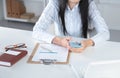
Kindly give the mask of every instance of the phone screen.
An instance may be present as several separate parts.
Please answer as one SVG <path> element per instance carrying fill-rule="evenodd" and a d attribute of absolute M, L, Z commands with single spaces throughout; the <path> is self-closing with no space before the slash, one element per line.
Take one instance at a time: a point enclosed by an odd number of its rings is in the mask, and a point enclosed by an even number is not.
<path fill-rule="evenodd" d="M 81 46 L 82 48 L 81 43 L 75 42 L 71 42 L 69 43 L 71 47 L 76 48 L 80 48 Z"/>

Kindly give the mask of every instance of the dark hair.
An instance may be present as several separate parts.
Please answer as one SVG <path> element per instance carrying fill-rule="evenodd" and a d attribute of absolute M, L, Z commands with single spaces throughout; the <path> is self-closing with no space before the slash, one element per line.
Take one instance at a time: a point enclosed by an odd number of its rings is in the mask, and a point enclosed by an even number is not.
<path fill-rule="evenodd" d="M 80 11 L 79 11 L 81 15 L 82 27 L 82 36 L 85 38 L 87 38 L 88 24 L 88 9 L 89 3 L 88 5 L 88 0 L 80 0 L 79 5 L 79 7 Z M 62 24 L 63 28 L 63 31 L 64 35 L 68 33 L 65 26 L 65 18 L 64 20 L 65 11 L 68 1 L 69 0 L 59 0 L 59 16 L 61 19 Z"/>

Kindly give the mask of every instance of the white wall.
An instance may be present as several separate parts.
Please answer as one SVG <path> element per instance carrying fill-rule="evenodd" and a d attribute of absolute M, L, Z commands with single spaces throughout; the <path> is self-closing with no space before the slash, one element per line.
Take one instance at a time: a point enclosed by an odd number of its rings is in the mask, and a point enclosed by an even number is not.
<path fill-rule="evenodd" d="M 0 0 L 0 19 L 3 19 L 3 4 L 2 0 Z"/>
<path fill-rule="evenodd" d="M 27 12 L 31 12 L 35 13 L 36 16 L 40 16 L 41 13 L 44 7 L 44 5 L 42 1 L 32 1 L 24 0 L 24 2 Z"/>
<path fill-rule="evenodd" d="M 120 0 L 99 0 L 97 4 L 97 5 L 99 9 L 107 24 L 110 29 L 120 30 Z"/>
<path fill-rule="evenodd" d="M 46 3 L 47 5 L 48 0 L 23 0 L 26 7 L 27 12 L 31 12 L 35 13 L 36 16 L 40 16 L 40 15 L 45 7 Z"/>

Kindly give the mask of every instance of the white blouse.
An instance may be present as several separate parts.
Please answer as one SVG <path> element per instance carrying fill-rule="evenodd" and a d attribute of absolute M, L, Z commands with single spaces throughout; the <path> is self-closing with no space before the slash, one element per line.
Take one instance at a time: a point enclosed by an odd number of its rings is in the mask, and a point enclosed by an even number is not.
<path fill-rule="evenodd" d="M 58 12 L 59 11 L 58 0 L 49 0 L 49 1 L 48 5 L 47 5 L 38 21 L 36 23 L 33 29 L 33 36 L 32 34 L 33 38 L 34 38 L 38 40 L 46 41 L 47 43 L 51 43 L 54 37 L 57 36 L 64 36 L 62 29 L 62 24 L 59 17 Z M 97 34 L 90 38 L 94 41 L 95 45 L 99 44 L 99 42 L 102 42 L 109 39 L 109 31 L 107 26 L 104 20 L 101 16 L 93 0 L 89 1 L 89 15 L 90 21 L 89 21 L 96 30 Z M 81 17 L 79 13 L 79 11 L 78 4 L 71 10 L 68 5 L 65 11 L 65 23 L 66 29 L 69 34 L 67 36 L 77 37 L 81 38 L 81 30 L 82 26 L 81 21 Z M 55 35 L 49 34 L 51 33 L 46 32 L 47 28 L 49 28 L 49 25 L 50 27 L 53 22 L 55 26 Z"/>

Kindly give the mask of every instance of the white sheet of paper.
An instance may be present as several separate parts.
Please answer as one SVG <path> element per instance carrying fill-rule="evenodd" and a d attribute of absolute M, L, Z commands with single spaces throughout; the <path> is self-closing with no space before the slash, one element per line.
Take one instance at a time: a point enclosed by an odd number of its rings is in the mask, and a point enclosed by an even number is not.
<path fill-rule="evenodd" d="M 32 61 L 40 61 L 40 59 L 56 59 L 58 63 L 59 62 L 66 62 L 67 61 L 68 53 L 68 49 L 57 45 L 51 44 L 40 44 L 35 54 L 32 59 Z M 53 53 L 52 54 L 52 52 L 53 52 Z"/>
<path fill-rule="evenodd" d="M 22 52 L 18 52 L 9 50 L 10 51 L 4 52 L 4 53 L 17 56 L 18 55 Z"/>

